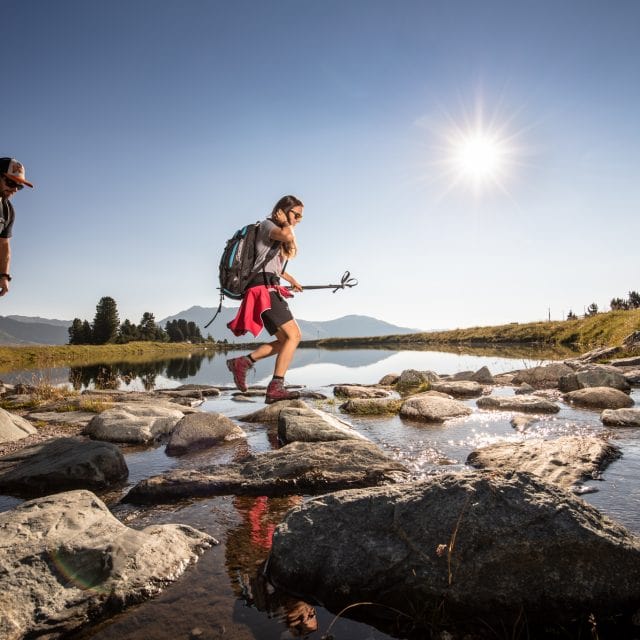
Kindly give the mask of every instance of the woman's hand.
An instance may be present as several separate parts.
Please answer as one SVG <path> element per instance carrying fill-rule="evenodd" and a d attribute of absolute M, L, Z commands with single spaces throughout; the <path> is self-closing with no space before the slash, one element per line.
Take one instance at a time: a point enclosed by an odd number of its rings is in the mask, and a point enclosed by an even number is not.
<path fill-rule="evenodd" d="M 294 291 L 298 292 L 302 292 L 303 288 L 298 282 L 295 278 L 291 278 L 289 281 Z"/>
<path fill-rule="evenodd" d="M 277 225 L 281 227 L 288 225 L 290 225 L 290 222 L 287 216 L 282 209 L 280 209 L 276 212 L 275 216 L 275 220 L 274 220 Z"/>

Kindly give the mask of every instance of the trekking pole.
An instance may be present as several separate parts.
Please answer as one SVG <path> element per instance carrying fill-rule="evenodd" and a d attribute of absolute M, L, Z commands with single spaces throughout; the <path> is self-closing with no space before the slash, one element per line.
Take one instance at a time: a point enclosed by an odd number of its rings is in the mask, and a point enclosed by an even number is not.
<path fill-rule="evenodd" d="M 334 293 L 341 289 L 350 288 L 354 287 L 358 284 L 358 280 L 352 277 L 349 271 L 345 271 L 341 279 L 340 284 L 316 285 L 303 286 L 303 291 L 309 290 L 324 289 L 333 289 L 333 293 Z M 291 286 L 288 286 L 287 289 L 292 290 L 295 288 Z"/>

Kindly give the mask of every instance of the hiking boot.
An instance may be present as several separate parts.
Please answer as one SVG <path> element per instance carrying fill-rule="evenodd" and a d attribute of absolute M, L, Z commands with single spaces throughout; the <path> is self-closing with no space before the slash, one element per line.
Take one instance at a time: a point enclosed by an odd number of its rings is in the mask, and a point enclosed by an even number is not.
<path fill-rule="evenodd" d="M 296 399 L 300 397 L 300 393 L 297 391 L 289 391 L 285 388 L 283 379 L 273 379 L 269 384 L 266 391 L 265 403 L 270 404 L 278 401 L 285 400 Z"/>
<path fill-rule="evenodd" d="M 234 382 L 240 391 L 247 391 L 246 377 L 247 373 L 253 366 L 253 362 L 246 356 L 241 356 L 241 357 L 230 359 L 226 361 L 227 367 L 233 376 Z"/>

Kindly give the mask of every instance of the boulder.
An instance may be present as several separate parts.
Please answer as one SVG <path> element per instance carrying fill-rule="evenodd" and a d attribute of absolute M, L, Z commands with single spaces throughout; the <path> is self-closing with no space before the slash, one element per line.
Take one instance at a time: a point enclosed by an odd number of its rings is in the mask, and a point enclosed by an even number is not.
<path fill-rule="evenodd" d="M 278 423 L 278 437 L 283 443 L 297 442 L 315 442 L 341 440 L 368 440 L 360 434 L 347 422 L 335 416 L 320 410 L 306 406 L 301 408 L 297 407 L 290 407 L 283 409 L 280 413 Z"/>
<path fill-rule="evenodd" d="M 297 399 L 276 402 L 250 414 L 244 415 L 236 418 L 244 422 L 254 423 L 277 424 L 280 413 L 284 408 L 291 407 L 304 408 L 308 406 L 303 400 Z"/>
<path fill-rule="evenodd" d="M 450 380 L 455 381 L 470 381 L 475 373 L 472 371 L 461 371 L 457 372 L 450 376 Z M 443 377 L 445 376 L 440 376 Z"/>
<path fill-rule="evenodd" d="M 592 369 L 572 373 L 561 377 L 558 386 L 562 392 L 569 392 L 584 388 L 597 387 L 611 387 L 626 392 L 630 392 L 630 386 L 623 374 L 618 371 L 613 371 L 608 368 L 602 367 L 597 367 Z"/>
<path fill-rule="evenodd" d="M 166 454 L 174 456 L 181 455 L 194 450 L 203 449 L 239 439 L 246 438 L 245 432 L 229 418 L 219 413 L 194 413 L 183 417 L 176 425 L 170 436 L 166 449 Z"/>
<path fill-rule="evenodd" d="M 566 393 L 563 397 L 565 401 L 576 406 L 592 409 L 617 409 L 630 407 L 634 405 L 634 401 L 625 393 L 617 389 L 606 387 L 590 387 Z"/>
<path fill-rule="evenodd" d="M 551 388 L 557 387 L 561 377 L 572 373 L 573 369 L 563 363 L 551 363 L 551 364 L 520 370 L 516 372 L 512 380 L 513 385 L 518 385 L 524 382 L 530 385 L 536 389 Z"/>
<path fill-rule="evenodd" d="M 524 618 L 529 625 L 538 621 L 568 623 L 573 617 L 634 611 L 640 598 L 640 540 L 574 495 L 525 473 L 474 472 L 433 476 L 424 482 L 328 494 L 312 499 L 288 512 L 286 519 L 276 529 L 267 567 L 268 579 L 277 587 L 289 590 L 308 601 L 318 601 L 335 613 L 350 605 L 365 602 L 384 603 L 385 607 L 367 609 L 367 614 L 386 617 L 391 607 L 407 615 L 413 624 L 423 624 L 425 638 L 434 618 L 466 620 L 475 631 L 488 625 L 510 630 Z"/>
<path fill-rule="evenodd" d="M 396 385 L 400 377 L 398 374 L 392 373 L 394 374 L 388 374 L 384 376 L 379 380 L 378 384 L 382 386 L 391 386 Z"/>
<path fill-rule="evenodd" d="M 476 403 L 479 408 L 487 410 L 516 411 L 526 413 L 543 413 L 545 414 L 556 413 L 560 411 L 560 407 L 556 404 L 544 398 L 531 395 L 521 395 L 517 396 L 487 396 L 478 399 Z"/>
<path fill-rule="evenodd" d="M 345 413 L 357 415 L 386 415 L 398 413 L 403 402 L 403 399 L 393 398 L 353 398 L 340 405 L 340 410 Z"/>
<path fill-rule="evenodd" d="M 449 418 L 464 416 L 468 415 L 472 413 L 472 409 L 459 401 L 432 395 L 428 394 L 419 394 L 406 399 L 401 406 L 400 413 L 401 417 L 430 422 L 441 422 Z"/>
<path fill-rule="evenodd" d="M 470 381 L 474 381 L 484 385 L 490 385 L 495 384 L 495 379 L 488 368 L 489 367 L 483 366 L 473 374 Z"/>
<path fill-rule="evenodd" d="M 601 420 L 605 426 L 626 427 L 640 427 L 640 409 L 632 408 L 622 408 L 618 409 L 607 409 L 602 412 L 601 416 Z"/>
<path fill-rule="evenodd" d="M 438 375 L 431 371 L 421 371 L 410 369 L 402 371 L 396 385 L 397 391 L 404 392 L 425 385 L 431 382 L 435 382 L 440 379 Z"/>
<path fill-rule="evenodd" d="M 431 391 L 432 390 L 447 394 L 456 398 L 472 398 L 481 396 L 484 388 L 478 382 L 470 381 L 442 381 L 436 382 L 430 384 Z"/>
<path fill-rule="evenodd" d="M 379 398 L 388 397 L 389 393 L 383 389 L 354 385 L 338 385 L 334 387 L 333 392 L 336 397 L 345 398 Z"/>
<path fill-rule="evenodd" d="M 516 388 L 515 389 L 515 394 L 520 395 L 528 395 L 532 394 L 535 390 L 532 386 L 527 383 L 522 383 Z"/>
<path fill-rule="evenodd" d="M 0 408 L 0 443 L 11 442 L 22 439 L 37 432 L 37 429 L 27 420 L 17 415 Z"/>
<path fill-rule="evenodd" d="M 640 369 L 632 369 L 630 370 L 626 370 L 623 374 L 630 386 L 636 386 L 640 385 Z"/>
<path fill-rule="evenodd" d="M 96 496 L 88 491 L 78 490 L 28 501 L 0 515 L 0 637 L 7 640 L 23 638 L 64 638 L 86 625 L 110 616 L 126 607 L 143 601 L 159 593 L 167 584 L 176 580 L 203 550 L 217 543 L 212 537 L 185 525 L 154 525 L 141 530 L 131 529 L 119 522 Z"/>
<path fill-rule="evenodd" d="M 128 469 L 123 456 L 118 447 L 110 443 L 86 441 L 75 438 L 55 438 L 24 448 L 0 458 L 0 489 L 22 495 L 45 495 L 65 489 L 86 488 L 105 488 L 122 483 L 128 477 Z"/>
<path fill-rule="evenodd" d="M 141 481 L 123 499 L 127 502 L 152 504 L 193 497 L 207 497 L 232 494 L 239 495 L 272 496 L 310 494 L 315 494 L 347 488 L 373 486 L 409 480 L 409 471 L 404 465 L 390 458 L 375 445 L 365 440 L 338 440 L 329 442 L 295 442 L 280 449 L 252 456 L 242 463 L 234 463 L 193 470 L 175 470 Z"/>
<path fill-rule="evenodd" d="M 185 415 L 182 411 L 172 408 L 168 408 L 152 402 L 140 402 L 138 403 L 127 403 L 111 409 L 106 410 L 95 416 L 85 429 L 84 433 L 94 439 L 114 442 L 148 444 L 171 432 L 177 423 Z"/>
<path fill-rule="evenodd" d="M 524 471 L 556 485 L 569 489 L 583 480 L 599 478 L 601 470 L 611 462 L 621 456 L 620 448 L 611 444 L 601 438 L 584 436 L 564 436 L 552 440 L 530 439 L 518 442 L 497 442 L 471 452 L 465 461 L 473 467 L 495 469 L 502 471 Z"/>

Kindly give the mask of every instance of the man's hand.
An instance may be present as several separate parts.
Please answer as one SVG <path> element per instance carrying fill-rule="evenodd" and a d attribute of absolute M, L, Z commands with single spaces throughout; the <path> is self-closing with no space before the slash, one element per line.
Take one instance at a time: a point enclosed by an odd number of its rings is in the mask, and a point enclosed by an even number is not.
<path fill-rule="evenodd" d="M 4 296 L 9 290 L 9 280 L 5 277 L 0 277 L 0 296 Z"/>

